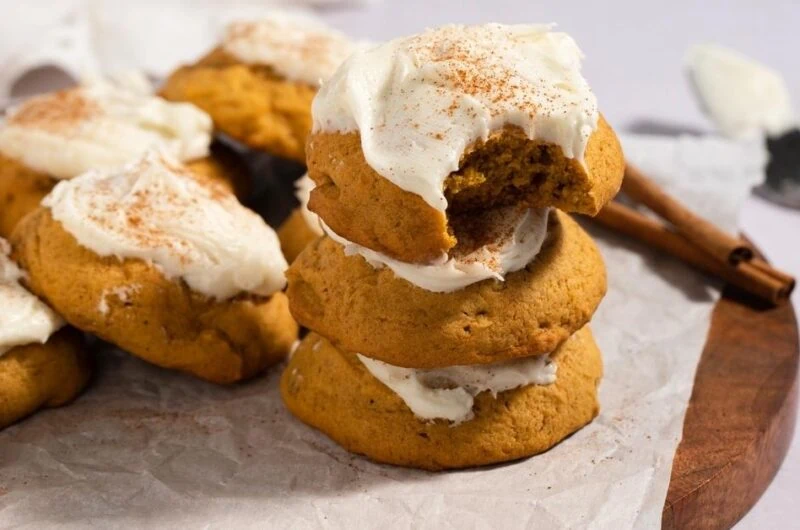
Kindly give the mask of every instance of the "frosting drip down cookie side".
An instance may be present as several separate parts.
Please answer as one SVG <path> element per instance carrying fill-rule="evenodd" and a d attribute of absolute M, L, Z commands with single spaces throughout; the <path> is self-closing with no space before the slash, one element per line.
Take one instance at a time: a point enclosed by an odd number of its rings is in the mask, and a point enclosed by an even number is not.
<path fill-rule="evenodd" d="M 418 263 L 434 262 L 458 243 L 454 216 L 504 206 L 551 207 L 593 215 L 618 191 L 624 168 L 618 139 L 597 110 L 597 101 L 580 73 L 582 55 L 573 39 L 546 26 L 446 26 L 354 53 L 320 91 L 313 105 L 314 128 L 308 144 L 308 172 L 317 185 L 311 196 L 310 206 L 336 233 L 350 241 L 402 261 Z"/>
<path fill-rule="evenodd" d="M 552 210 L 548 227 L 548 235 L 537 257 L 520 270 L 507 274 L 504 280 L 487 279 L 451 292 L 434 292 L 418 287 L 399 277 L 389 268 L 375 268 L 359 255 L 347 256 L 342 246 L 325 237 L 312 242 L 288 270 L 288 294 L 293 314 L 301 324 L 328 338 L 338 347 L 398 366 L 414 368 L 434 368 L 452 365 L 483 364 L 550 352 L 561 342 L 588 322 L 606 292 L 605 269 L 597 247 L 579 225 L 566 214 Z"/>
<path fill-rule="evenodd" d="M 580 72 L 582 54 L 571 37 L 545 26 L 488 24 L 480 26 L 444 26 L 355 53 L 322 89 L 313 104 L 314 133 L 340 133 L 359 132 L 363 153 L 371 168 L 402 189 L 420 196 L 433 208 L 444 212 L 448 202 L 444 194 L 444 184 L 449 174 L 459 169 L 461 159 L 469 146 L 510 124 L 520 128 L 527 138 L 554 144 L 560 148 L 565 157 L 583 163 L 587 141 L 597 127 L 598 115 L 596 99 Z"/>

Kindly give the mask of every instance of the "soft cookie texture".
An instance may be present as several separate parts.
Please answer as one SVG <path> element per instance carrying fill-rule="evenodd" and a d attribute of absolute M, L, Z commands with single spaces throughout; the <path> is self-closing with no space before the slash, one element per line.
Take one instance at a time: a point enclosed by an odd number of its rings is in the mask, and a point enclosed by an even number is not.
<path fill-rule="evenodd" d="M 418 419 L 398 396 L 369 373 L 355 355 L 337 349 L 317 334 L 311 333 L 302 342 L 290 361 L 281 379 L 281 395 L 288 409 L 302 421 L 320 430 L 349 451 L 364 455 L 377 462 L 433 470 L 477 466 L 514 460 L 545 451 L 592 420 L 598 413 L 597 386 L 602 374 L 602 360 L 589 329 L 585 327 L 577 332 L 551 355 L 558 367 L 556 382 L 550 385 L 531 385 L 503 392 L 494 397 L 486 391 L 475 398 L 474 418 L 457 425 L 441 420 L 429 422 Z"/>
<path fill-rule="evenodd" d="M 277 232 L 285 258 L 290 263 L 294 261 L 304 248 L 320 236 L 311 229 L 301 209 L 303 207 L 299 207 L 294 209 L 288 218 L 282 223 Z"/>
<path fill-rule="evenodd" d="M 414 368 L 430 368 L 466 364 L 483 364 L 549 352 L 588 322 L 606 291 L 606 277 L 602 259 L 593 241 L 569 215 L 554 211 L 550 217 L 547 239 L 536 259 L 525 268 L 507 275 L 505 281 L 485 280 L 454 292 L 438 293 L 427 291 L 399 278 L 388 268 L 375 269 L 360 256 L 345 256 L 342 247 L 328 238 L 321 238 L 305 249 L 287 272 L 288 290 L 292 313 L 300 323 L 326 337 L 339 347 L 399 366 Z"/>
<path fill-rule="evenodd" d="M 47 175 L 33 170 L 14 160 L 0 154 L 0 238 L 8 238 L 15 227 L 24 216 L 38 208 L 41 201 L 52 189 L 58 182 Z"/>
<path fill-rule="evenodd" d="M 501 205 L 521 204 L 533 207 L 553 206 L 566 211 L 594 215 L 615 195 L 621 185 L 624 169 L 622 150 L 614 132 L 601 116 L 598 128 L 589 139 L 585 154 L 585 168 L 577 160 L 564 157 L 560 147 L 526 138 L 520 129 L 509 127 L 467 149 L 461 159 L 459 170 L 449 175 L 444 183 L 448 207 L 445 213 L 427 204 L 420 196 L 404 190 L 377 173 L 366 161 L 358 133 L 314 133 L 309 137 L 308 162 L 309 175 L 317 185 L 311 193 L 309 208 L 318 214 L 338 234 L 348 240 L 406 262 L 423 263 L 436 259 L 456 246 L 455 228 L 448 223 L 450 214 L 467 213 Z"/>
<path fill-rule="evenodd" d="M 169 100 L 191 102 L 208 113 L 212 118 L 216 128 L 252 148 L 304 163 L 306 138 L 311 128 L 311 104 L 317 89 L 305 83 L 285 79 L 268 66 L 242 63 L 220 48 L 214 50 L 196 64 L 180 68 L 169 77 L 161 90 L 161 96 Z"/>
<path fill-rule="evenodd" d="M 11 237 L 15 258 L 28 273 L 27 287 L 46 301 L 75 327 L 94 334 L 156 365 L 185 372 L 214 383 L 231 383 L 253 377 L 284 358 L 297 337 L 298 329 L 289 312 L 286 296 L 281 291 L 267 298 L 244 295 L 230 300 L 217 301 L 192 291 L 183 282 L 169 280 L 153 266 L 141 260 L 98 256 L 82 246 L 52 218 L 49 210 L 42 208 L 27 216 Z"/>
<path fill-rule="evenodd" d="M 0 154 L 0 237 L 8 238 L 15 227 L 24 216 L 38 208 L 42 200 L 59 181 L 47 175 L 29 168 L 17 161 Z M 243 165 L 230 150 L 222 146 L 213 145 L 211 156 L 185 163 L 186 167 L 203 181 L 219 185 L 242 198 L 249 190 L 249 178 Z"/>
<path fill-rule="evenodd" d="M 90 377 L 91 371 L 91 364 L 84 348 L 83 336 L 75 329 L 65 328 L 52 335 L 46 343 L 18 346 L 0 356 L 0 430 L 44 407 L 56 407 L 69 403 L 84 389 Z"/>

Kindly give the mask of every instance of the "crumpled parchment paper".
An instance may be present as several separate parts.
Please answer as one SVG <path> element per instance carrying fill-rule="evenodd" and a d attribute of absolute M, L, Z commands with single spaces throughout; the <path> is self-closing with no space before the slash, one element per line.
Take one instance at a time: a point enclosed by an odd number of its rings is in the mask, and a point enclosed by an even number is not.
<path fill-rule="evenodd" d="M 547 453 L 515 463 L 480 469 L 435 474 L 374 464 L 346 452 L 286 413 L 278 394 L 280 367 L 254 382 L 230 388 L 218 387 L 153 367 L 112 348 L 98 345 L 98 372 L 90 389 L 71 406 L 38 414 L 0 433 L 0 528 L 82 527 L 157 527 L 386 528 L 658 528 L 669 479 L 671 465 L 718 286 L 675 261 L 588 223 L 607 261 L 610 291 L 593 321 L 593 330 L 604 354 L 606 374 L 600 389 L 602 413 L 594 422 Z M 627 155 L 689 205 L 722 226 L 734 230 L 737 206 L 760 176 L 764 156 L 759 146 L 732 143 L 721 139 L 640 137 L 623 138 Z"/>

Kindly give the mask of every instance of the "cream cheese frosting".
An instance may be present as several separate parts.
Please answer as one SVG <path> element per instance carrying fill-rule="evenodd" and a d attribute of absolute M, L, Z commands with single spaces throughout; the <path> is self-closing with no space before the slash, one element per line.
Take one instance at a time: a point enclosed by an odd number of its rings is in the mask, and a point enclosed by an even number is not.
<path fill-rule="evenodd" d="M 513 206 L 483 214 L 478 222 L 488 228 L 491 242 L 470 249 L 474 245 L 460 243 L 450 256 L 444 255 L 438 260 L 429 264 L 417 264 L 400 261 L 347 240 L 336 233 L 321 220 L 323 228 L 329 237 L 344 247 L 345 255 L 360 255 L 375 268 L 388 267 L 398 276 L 423 289 L 434 292 L 452 292 L 477 282 L 492 278 L 503 281 L 506 274 L 519 270 L 535 259 L 546 238 L 549 213 L 548 208 L 518 210 Z M 461 245 L 468 247 L 466 251 L 462 250 Z"/>
<path fill-rule="evenodd" d="M 748 137 L 765 132 L 774 136 L 779 136 L 797 124 L 797 118 L 791 103 L 791 96 L 785 81 L 779 73 L 737 52 L 715 44 L 694 45 L 687 54 L 686 61 L 689 75 L 696 93 L 700 97 L 703 108 L 724 134 L 734 138 Z"/>
<path fill-rule="evenodd" d="M 99 255 L 141 259 L 158 267 L 167 278 L 184 280 L 190 288 L 209 297 L 225 299 L 244 293 L 268 296 L 284 287 L 287 264 L 281 252 L 277 235 L 258 215 L 241 205 L 233 195 L 218 188 L 200 184 L 185 168 L 165 154 L 151 152 L 139 160 L 117 170 L 94 170 L 74 179 L 60 182 L 41 204 L 51 209 L 53 217 L 83 246 Z"/>
<path fill-rule="evenodd" d="M 580 72 L 583 55 L 574 40 L 568 34 L 553 31 L 550 25 L 511 25 L 490 24 L 476 26 L 448 25 L 354 53 L 323 86 L 312 104 L 313 132 L 358 132 L 366 161 L 378 173 L 403 189 L 421 196 L 432 207 L 444 211 L 448 205 L 443 190 L 444 179 L 458 168 L 461 157 L 469 146 L 506 126 L 520 127 L 529 138 L 559 145 L 565 156 L 582 162 L 589 137 L 597 127 L 599 117 L 596 99 Z"/>
<path fill-rule="evenodd" d="M 318 215 L 308 209 L 308 205 L 310 198 L 310 194 L 316 185 L 307 173 L 295 182 L 295 195 L 300 203 L 301 212 L 307 225 L 312 232 L 319 236 L 323 236 L 323 231 L 320 219 Z"/>
<path fill-rule="evenodd" d="M 472 419 L 474 398 L 482 392 L 491 392 L 494 397 L 501 392 L 528 385 L 547 385 L 555 382 L 557 366 L 548 355 L 544 355 L 486 365 L 453 366 L 444 368 L 425 370 L 398 367 L 358 354 L 360 360 L 371 374 L 399 396 L 417 417 L 424 420 L 446 419 L 457 424 Z"/>
<path fill-rule="evenodd" d="M 20 284 L 20 280 L 24 278 L 24 273 L 10 258 L 10 244 L 0 237 L 0 309 L 0 356 L 15 347 L 36 343 L 45 343 L 51 335 L 65 325 L 64 321 L 44 303 Z"/>
<path fill-rule="evenodd" d="M 127 86 L 99 80 L 87 85 L 32 98 L 9 112 L 7 119 L 0 129 L 0 153 L 10 158 L 18 160 L 28 167 L 57 179 L 69 179 L 91 169 L 108 169 L 120 166 L 138 158 L 151 148 L 157 148 L 182 161 L 197 159 L 208 155 L 212 136 L 212 121 L 208 115 L 193 105 L 186 103 L 172 103 L 142 91 L 141 87 Z"/>
<path fill-rule="evenodd" d="M 222 41 L 222 48 L 228 53 L 244 63 L 270 66 L 275 72 L 289 80 L 301 82 L 314 86 L 318 86 L 332 75 L 336 69 L 356 48 L 357 44 L 344 34 L 331 28 L 318 19 L 308 15 L 281 11 L 276 11 L 259 20 L 234 22 L 228 26 Z"/>

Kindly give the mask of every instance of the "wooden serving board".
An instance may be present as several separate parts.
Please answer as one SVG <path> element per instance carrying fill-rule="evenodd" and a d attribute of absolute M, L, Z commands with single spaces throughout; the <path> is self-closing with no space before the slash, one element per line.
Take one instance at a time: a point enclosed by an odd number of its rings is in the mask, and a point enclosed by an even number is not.
<path fill-rule="evenodd" d="M 778 470 L 789 447 L 794 431 L 798 399 L 798 330 L 795 314 L 790 304 L 775 308 L 760 307 L 734 288 L 726 288 L 713 313 L 710 331 L 698 368 L 689 407 L 684 421 L 683 438 L 676 453 L 662 521 L 663 529 L 719 529 L 731 527 L 756 503 Z"/>

